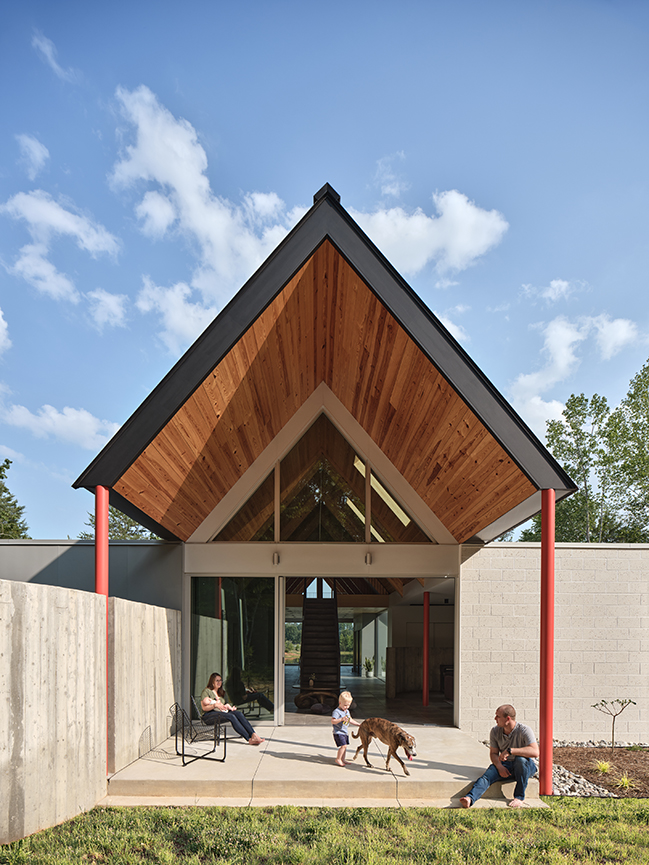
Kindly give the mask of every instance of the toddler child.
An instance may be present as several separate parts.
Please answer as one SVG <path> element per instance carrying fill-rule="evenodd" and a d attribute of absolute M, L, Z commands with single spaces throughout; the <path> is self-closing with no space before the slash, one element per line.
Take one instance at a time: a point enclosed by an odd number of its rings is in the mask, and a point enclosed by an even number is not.
<path fill-rule="evenodd" d="M 347 746 L 349 743 L 349 725 L 360 726 L 360 723 L 351 718 L 349 709 L 353 699 L 350 691 L 343 691 L 339 697 L 339 706 L 332 712 L 333 735 L 335 743 L 339 747 L 335 761 L 336 765 L 346 766 L 345 755 Z"/>

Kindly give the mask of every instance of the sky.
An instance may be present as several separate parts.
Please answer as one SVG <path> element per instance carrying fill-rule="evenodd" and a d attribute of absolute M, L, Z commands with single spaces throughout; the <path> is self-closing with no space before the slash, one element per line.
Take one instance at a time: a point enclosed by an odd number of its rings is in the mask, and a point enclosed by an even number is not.
<path fill-rule="evenodd" d="M 542 441 L 547 419 L 557 418 L 571 393 L 600 393 L 616 406 L 649 356 L 649 97 L 649 3 L 626 0 L 362 2 L 270 0 L 110 3 L 21 1 L 0 4 L 0 457 L 13 460 L 7 479 L 34 538 L 77 538 L 95 505 L 92 495 L 70 485 L 312 203 L 314 193 L 327 181 L 340 193 L 342 203 Z"/>

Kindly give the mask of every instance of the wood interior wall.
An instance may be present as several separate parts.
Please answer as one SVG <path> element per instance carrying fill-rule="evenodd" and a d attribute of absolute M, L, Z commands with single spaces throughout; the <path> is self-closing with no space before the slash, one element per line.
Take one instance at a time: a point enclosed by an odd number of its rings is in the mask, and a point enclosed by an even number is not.
<path fill-rule="evenodd" d="M 114 489 L 185 541 L 323 380 L 460 544 L 533 493 L 534 486 L 336 249 L 326 240 L 118 481 Z"/>

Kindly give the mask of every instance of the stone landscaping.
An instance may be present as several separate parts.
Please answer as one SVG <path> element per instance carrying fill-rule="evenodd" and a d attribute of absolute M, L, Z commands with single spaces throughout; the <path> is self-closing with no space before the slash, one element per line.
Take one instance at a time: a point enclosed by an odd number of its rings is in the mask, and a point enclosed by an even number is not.
<path fill-rule="evenodd" d="M 553 768 L 553 794 L 559 796 L 618 798 L 625 797 L 642 798 L 649 797 L 649 743 L 636 743 L 618 742 L 613 753 L 609 742 L 603 740 L 582 742 L 555 740 L 553 744 L 554 759 Z M 607 774 L 599 774 L 594 766 L 595 759 L 611 763 L 611 772 Z M 617 787 L 617 783 L 621 774 L 626 774 L 632 781 L 633 786 L 626 788 Z M 631 747 L 645 750 L 627 750 Z M 482 743 L 488 746 L 488 741 Z"/>

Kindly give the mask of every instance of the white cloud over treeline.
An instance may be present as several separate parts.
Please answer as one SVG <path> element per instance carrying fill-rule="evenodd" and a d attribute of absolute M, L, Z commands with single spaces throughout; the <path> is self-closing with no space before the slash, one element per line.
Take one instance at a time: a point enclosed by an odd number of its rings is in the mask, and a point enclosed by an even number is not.
<path fill-rule="evenodd" d="M 628 319 L 612 319 L 607 313 L 596 316 L 583 316 L 573 320 L 560 315 L 548 323 L 535 325 L 543 336 L 542 356 L 546 363 L 536 372 L 519 375 L 509 387 L 513 405 L 540 438 L 544 438 L 547 420 L 560 418 L 564 405 L 558 400 L 544 400 L 542 395 L 559 383 L 569 378 L 579 366 L 581 359 L 576 348 L 588 338 L 594 339 L 601 360 L 609 360 L 627 346 L 637 341 L 641 337 L 637 325 Z"/>

